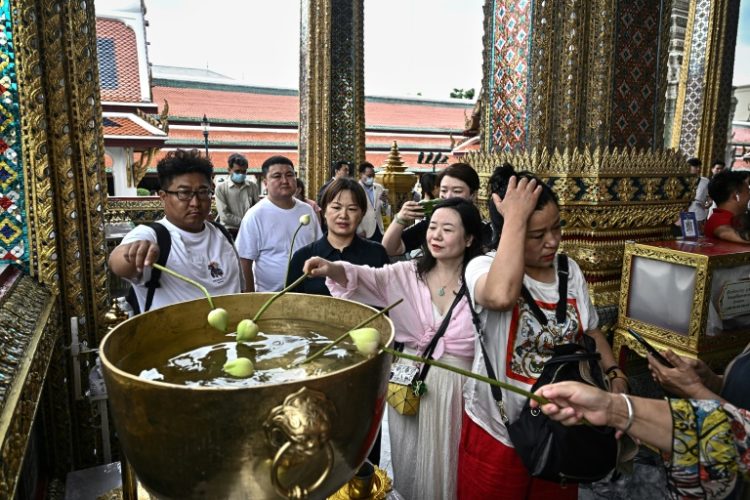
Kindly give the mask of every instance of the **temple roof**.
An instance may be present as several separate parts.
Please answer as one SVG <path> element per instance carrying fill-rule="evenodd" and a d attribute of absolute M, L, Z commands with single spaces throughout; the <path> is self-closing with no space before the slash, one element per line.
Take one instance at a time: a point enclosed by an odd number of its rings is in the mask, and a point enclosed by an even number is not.
<path fill-rule="evenodd" d="M 138 59 L 138 51 L 136 35 L 133 29 L 120 20 L 103 18 L 97 18 L 96 24 L 97 36 L 97 49 L 99 64 L 101 95 L 101 101 L 130 102 L 142 102 Z"/>

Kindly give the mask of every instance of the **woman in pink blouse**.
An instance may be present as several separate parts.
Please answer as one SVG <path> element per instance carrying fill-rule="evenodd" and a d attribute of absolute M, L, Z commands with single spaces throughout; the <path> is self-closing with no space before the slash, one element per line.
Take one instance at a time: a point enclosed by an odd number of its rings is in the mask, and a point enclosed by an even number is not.
<path fill-rule="evenodd" d="M 404 352 L 423 355 L 459 292 L 463 293 L 462 285 L 464 268 L 473 257 L 481 254 L 482 222 L 478 209 L 466 199 L 453 198 L 441 202 L 434 211 L 427 230 L 423 256 L 416 260 L 400 262 L 378 269 L 342 262 L 329 262 L 319 257 L 308 259 L 304 269 L 313 276 L 327 276 L 326 284 L 333 296 L 355 300 L 382 308 L 400 299 L 405 301 L 390 312 L 395 328 L 395 341 L 404 345 Z M 408 499 L 450 499 L 456 497 L 456 468 L 463 405 L 462 392 L 464 377 L 439 369 L 428 370 L 425 380 L 427 392 L 422 395 L 418 415 L 404 416 L 389 408 L 388 416 L 395 490 Z M 456 304 L 444 334 L 435 344 L 431 358 L 469 370 L 474 354 L 474 329 L 470 310 L 465 295 Z"/>

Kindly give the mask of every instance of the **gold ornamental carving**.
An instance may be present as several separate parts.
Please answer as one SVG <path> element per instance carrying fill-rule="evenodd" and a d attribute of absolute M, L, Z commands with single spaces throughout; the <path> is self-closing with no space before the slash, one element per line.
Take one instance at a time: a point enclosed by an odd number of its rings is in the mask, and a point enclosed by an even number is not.
<path fill-rule="evenodd" d="M 29 273 L 60 296 L 64 328 L 69 328 L 71 318 L 77 318 L 80 340 L 96 346 L 102 333 L 100 321 L 108 306 L 104 217 L 106 206 L 106 185 L 98 68 L 96 64 L 95 12 L 93 2 L 64 2 L 24 0 L 13 4 L 14 36 L 17 49 L 19 100 L 28 212 L 27 218 L 30 247 Z M 72 435 L 72 448 L 77 467 L 96 464 L 95 450 L 101 449 L 97 430 L 92 424 L 89 405 L 76 404 L 71 413 L 71 423 L 67 433 Z M 81 377 L 88 377 L 88 367 L 83 366 Z M 69 405 L 66 400 L 57 406 Z"/>
<path fill-rule="evenodd" d="M 376 175 L 377 180 L 388 190 L 388 195 L 390 206 L 395 208 L 400 207 L 406 201 L 411 199 L 411 190 L 415 183 L 417 178 L 415 174 L 406 171 L 407 168 L 401 158 L 396 140 L 394 141 L 388 158 L 383 166 L 383 170 Z"/>
<path fill-rule="evenodd" d="M 14 498 L 24 458 L 37 411 L 54 347 L 61 333 L 57 298 L 47 289 L 38 284 L 31 278 L 16 271 L 13 278 L 5 281 L 4 286 L 11 288 L 5 292 L 0 305 L 0 328 L 4 352 L 9 354 L 0 367 L 0 384 L 3 390 L 0 399 L 0 453 L 3 458 L 0 462 L 0 498 Z"/>

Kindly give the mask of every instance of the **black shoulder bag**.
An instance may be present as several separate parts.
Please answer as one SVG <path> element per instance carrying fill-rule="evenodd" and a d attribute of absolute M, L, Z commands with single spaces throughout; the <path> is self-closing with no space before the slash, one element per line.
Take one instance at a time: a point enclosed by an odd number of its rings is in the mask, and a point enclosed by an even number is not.
<path fill-rule="evenodd" d="M 502 419 L 507 428 L 515 450 L 527 468 L 531 476 L 559 483 L 593 482 L 605 478 L 617 465 L 618 447 L 614 429 L 610 427 L 585 425 L 565 426 L 558 422 L 551 420 L 537 408 L 531 408 L 527 400 L 518 419 L 509 423 L 502 400 L 502 391 L 499 387 L 491 386 L 493 397 L 498 405 Z M 554 347 L 554 355 L 546 362 L 538 379 L 531 389 L 532 393 L 544 385 L 562 381 L 577 381 L 609 390 L 599 362 L 600 354 L 595 351 L 595 341 L 583 334 L 582 344 L 570 343 Z M 560 254 L 558 260 L 559 299 L 556 308 L 556 318 L 558 325 L 564 324 L 566 318 L 567 300 L 568 266 L 567 256 Z M 548 324 L 548 319 L 539 308 L 529 291 L 523 285 L 521 294 L 523 298 L 540 324 Z M 483 334 L 478 316 L 471 306 L 473 320 L 479 337 L 488 376 L 497 380 L 482 340 Z"/>

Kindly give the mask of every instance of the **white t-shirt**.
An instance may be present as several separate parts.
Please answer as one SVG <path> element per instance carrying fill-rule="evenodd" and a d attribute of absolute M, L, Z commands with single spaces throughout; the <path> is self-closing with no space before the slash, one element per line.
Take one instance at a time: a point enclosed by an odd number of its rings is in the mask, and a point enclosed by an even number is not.
<path fill-rule="evenodd" d="M 590 299 L 586 283 L 579 266 L 569 258 L 568 302 L 567 319 L 561 334 L 553 332 L 546 327 L 542 330 L 538 321 L 522 299 L 512 309 L 504 312 L 487 310 L 476 304 L 475 286 L 481 277 L 489 272 L 495 252 L 473 259 L 466 268 L 466 280 L 471 299 L 479 315 L 484 332 L 484 344 L 497 379 L 529 391 L 541 373 L 543 365 L 552 354 L 552 346 L 574 341 L 585 332 L 598 327 L 598 316 Z M 507 430 L 502 422 L 497 404 L 493 398 L 489 384 L 469 379 L 464 387 L 465 411 L 474 422 L 506 446 L 512 446 Z M 555 310 L 558 299 L 558 287 L 557 276 L 554 283 L 543 283 L 524 275 L 523 282 L 536 301 L 542 312 L 555 323 Z M 503 400 L 506 413 L 511 422 L 517 420 L 526 398 L 508 391 L 503 391 Z M 477 341 L 472 371 L 487 375 L 482 349 Z"/>
<path fill-rule="evenodd" d="M 247 212 L 243 218 L 238 234 L 236 245 L 240 257 L 253 261 L 253 268 L 255 291 L 259 292 L 278 291 L 283 288 L 290 252 L 292 238 L 299 225 L 299 220 L 302 215 L 310 215 L 311 223 L 302 227 L 297 235 L 292 253 L 306 245 L 319 239 L 322 235 L 317 216 L 311 206 L 296 199 L 294 207 L 289 209 L 280 208 L 268 199 L 264 198 Z"/>
<path fill-rule="evenodd" d="M 212 296 L 241 292 L 243 285 L 243 277 L 237 254 L 233 246 L 220 230 L 211 224 L 204 222 L 204 229 L 198 233 L 192 233 L 180 229 L 165 218 L 157 221 L 168 229 L 171 237 L 171 249 L 165 266 L 202 284 Z M 159 281 L 161 286 L 155 289 L 151 310 L 184 301 L 205 297 L 201 290 L 163 271 Z M 128 233 L 123 239 L 121 245 L 140 240 L 157 242 L 156 232 L 147 225 L 139 225 Z M 147 267 L 139 277 L 129 280 L 133 285 L 141 310 L 144 309 L 148 289 L 143 286 L 150 278 L 152 268 Z"/>

